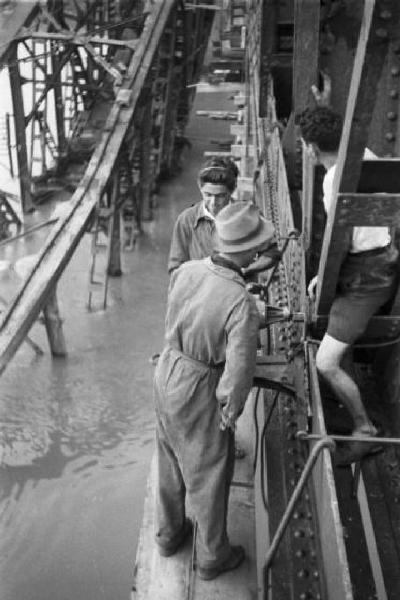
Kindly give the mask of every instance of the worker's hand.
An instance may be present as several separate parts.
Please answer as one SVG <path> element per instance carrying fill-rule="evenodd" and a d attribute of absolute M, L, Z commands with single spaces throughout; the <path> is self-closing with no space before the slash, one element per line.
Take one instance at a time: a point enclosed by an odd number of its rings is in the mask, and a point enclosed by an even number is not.
<path fill-rule="evenodd" d="M 221 421 L 220 422 L 219 428 L 223 431 L 227 429 L 231 429 L 233 431 L 235 430 L 235 426 L 237 415 L 233 412 L 235 411 L 231 411 L 224 406 L 223 406 L 220 412 Z"/>
<path fill-rule="evenodd" d="M 317 85 L 312 85 L 311 90 L 314 97 L 316 103 L 318 107 L 330 107 L 331 103 L 331 80 L 330 76 L 326 73 L 321 71 L 321 75 L 323 80 L 323 86 L 321 91 Z"/>
<path fill-rule="evenodd" d="M 310 282 L 307 289 L 308 294 L 311 300 L 315 300 L 317 284 L 318 280 L 318 276 L 314 276 L 312 280 Z"/>
<path fill-rule="evenodd" d="M 277 260 L 273 257 L 260 254 L 248 267 L 242 268 L 242 271 L 245 276 L 248 276 L 262 272 L 271 268 L 276 264 Z"/>

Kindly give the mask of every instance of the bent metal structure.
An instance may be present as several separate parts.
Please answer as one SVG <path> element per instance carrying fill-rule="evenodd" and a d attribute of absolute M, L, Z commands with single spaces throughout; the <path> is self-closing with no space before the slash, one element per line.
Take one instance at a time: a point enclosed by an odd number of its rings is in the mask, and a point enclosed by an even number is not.
<path fill-rule="evenodd" d="M 209 585 L 196 580 L 195 553 L 188 549 L 170 562 L 157 559 L 152 541 L 154 474 L 151 478 L 135 572 L 135 599 L 228 598 L 352 600 L 358 598 L 396 599 L 400 596 L 399 467 L 396 449 L 399 443 L 398 376 L 400 316 L 398 295 L 384 314 L 374 317 L 356 352 L 357 367 L 366 400 L 377 414 L 386 419 L 388 437 L 382 438 L 385 453 L 341 470 L 334 467 L 330 453 L 341 436 L 328 433 L 328 393 L 320 384 L 315 365 L 316 346 L 325 326 L 336 285 L 346 229 L 356 225 L 398 225 L 400 212 L 399 149 L 398 139 L 400 6 L 396 0 L 279 0 L 234 0 L 223 7 L 244 14 L 245 82 L 240 102 L 245 117 L 231 131 L 241 140 L 227 151 L 241 163 L 241 193 L 257 202 L 274 223 L 284 258 L 268 285 L 259 284 L 266 310 L 252 403 L 256 449 L 255 474 L 251 470 L 235 481 L 231 519 L 243 525 L 239 532 L 254 549 L 255 565 L 244 577 L 234 572 Z M 55 354 L 63 349 L 55 299 L 56 283 L 93 217 L 106 219 L 111 239 L 108 267 L 118 271 L 118 219 L 110 219 L 122 208 L 117 199 L 128 189 L 138 225 L 142 214 L 151 212 L 151 189 L 162 170 L 170 168 L 175 139 L 183 134 L 192 100 L 191 85 L 197 81 L 214 13 L 205 3 L 164 0 L 130 3 L 92 0 L 74 12 L 67 2 L 49 2 L 46 9 L 29 7 L 25 15 L 27 29 L 15 28 L 14 40 L 8 39 L 1 60 L 9 65 L 13 94 L 22 206 L 29 210 L 33 177 L 29 164 L 39 155 L 41 175 L 46 175 L 51 142 L 42 105 L 51 90 L 56 94 L 57 163 L 65 166 L 75 136 L 85 131 L 80 115 L 109 109 L 85 171 L 32 268 L 0 322 L 0 372 L 4 370 L 41 310 L 53 307 L 49 320 Z M 335 198 L 325 226 L 321 200 L 323 175 L 302 145 L 293 118 L 311 101 L 310 86 L 319 83 L 319 71 L 328 70 L 332 79 L 332 105 L 346 118 L 334 186 Z M 33 62 L 35 98 L 29 112 L 23 110 L 19 64 L 29 56 Z M 366 145 L 382 158 L 374 163 L 376 185 L 359 192 L 363 153 Z M 318 270 L 319 286 L 316 306 L 308 306 L 305 285 Z M 33 44 L 59 49 L 51 63 L 41 64 Z M 27 143 L 26 126 L 33 120 L 37 126 Z M 16 45 L 23 44 L 28 55 L 20 56 Z M 37 131 L 41 132 L 39 151 L 34 149 Z M 103 34 L 113 24 L 115 37 Z M 383 399 L 377 392 L 377 381 L 385 391 Z M 58 96 L 63 86 L 73 94 Z"/>

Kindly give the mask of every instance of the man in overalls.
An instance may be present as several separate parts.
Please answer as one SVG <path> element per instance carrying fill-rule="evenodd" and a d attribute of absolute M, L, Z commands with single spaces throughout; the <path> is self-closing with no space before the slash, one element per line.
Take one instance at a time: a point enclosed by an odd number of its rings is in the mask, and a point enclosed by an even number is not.
<path fill-rule="evenodd" d="M 169 292 L 166 320 L 166 345 L 157 364 L 154 381 L 155 404 L 157 421 L 158 476 L 156 541 L 162 556 L 173 555 L 191 532 L 191 524 L 185 514 L 185 497 L 187 499 L 198 525 L 197 560 L 199 578 L 213 579 L 223 572 L 237 568 L 245 558 L 242 546 L 230 546 L 227 534 L 227 514 L 229 491 L 234 465 L 234 425 L 243 408 L 251 388 L 255 368 L 259 318 L 255 301 L 246 289 L 241 269 L 251 263 L 257 253 L 274 235 L 273 227 L 252 203 L 237 202 L 224 207 L 215 218 L 217 253 L 205 259 L 186 262 L 172 273 Z"/>

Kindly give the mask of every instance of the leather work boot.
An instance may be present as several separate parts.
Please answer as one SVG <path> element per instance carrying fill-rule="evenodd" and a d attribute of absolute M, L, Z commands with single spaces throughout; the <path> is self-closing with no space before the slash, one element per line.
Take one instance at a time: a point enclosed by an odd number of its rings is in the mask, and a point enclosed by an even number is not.
<path fill-rule="evenodd" d="M 239 545 L 235 546 L 231 546 L 231 551 L 229 556 L 223 563 L 216 567 L 207 568 L 197 567 L 197 572 L 200 579 L 206 580 L 210 580 L 214 579 L 223 573 L 238 568 L 242 563 L 245 557 L 245 552 L 243 547 Z"/>
<path fill-rule="evenodd" d="M 169 557 L 175 554 L 185 542 L 191 535 L 193 530 L 193 524 L 191 520 L 187 518 L 183 529 L 181 533 L 177 536 L 176 540 L 169 544 L 162 546 L 158 544 L 158 548 L 159 554 L 163 557 Z"/>

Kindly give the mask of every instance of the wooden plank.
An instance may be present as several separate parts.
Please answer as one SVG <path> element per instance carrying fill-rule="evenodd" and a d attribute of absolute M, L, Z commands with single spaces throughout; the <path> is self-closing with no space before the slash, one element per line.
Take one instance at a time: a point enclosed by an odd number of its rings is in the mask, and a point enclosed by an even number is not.
<path fill-rule="evenodd" d="M 294 43 L 293 70 L 293 108 L 296 115 L 307 107 L 311 98 L 311 85 L 317 84 L 318 76 L 319 42 L 320 16 L 320 3 L 313 0 L 295 0 Z"/>
<path fill-rule="evenodd" d="M 346 225 L 371 227 L 400 225 L 400 194 L 387 194 L 383 193 L 375 194 L 356 194 L 338 194 L 337 205 L 334 227 L 341 227 Z"/>
<path fill-rule="evenodd" d="M 24 29 L 20 34 L 16 36 L 16 39 L 20 41 L 27 39 L 33 39 L 57 41 L 79 46 L 86 46 L 88 43 L 93 44 L 101 44 L 125 48 L 129 48 L 131 50 L 135 50 L 138 44 L 139 40 L 119 40 L 98 36 L 79 36 L 79 34 L 71 33 L 72 34 L 53 32 L 47 32 L 41 31 L 37 32 Z"/>
<path fill-rule="evenodd" d="M 233 156 L 232 152 L 228 151 L 204 151 L 203 154 L 206 157 L 228 157 L 233 157 Z"/>
<path fill-rule="evenodd" d="M 368 133 L 376 96 L 378 83 L 387 52 L 387 46 L 375 32 L 383 26 L 379 15 L 380 11 L 375 8 L 375 0 L 366 0 L 360 34 L 356 52 L 342 135 L 332 193 L 333 197 L 327 221 L 318 275 L 316 310 L 317 314 L 326 314 L 329 310 L 334 297 L 341 265 L 349 247 L 343 242 L 346 238 L 348 245 L 350 237 L 345 226 L 334 228 L 338 192 L 356 192 L 361 168 L 361 162 L 368 139 Z"/>
<path fill-rule="evenodd" d="M 163 558 L 159 555 L 154 541 L 156 505 L 157 465 L 155 455 L 151 464 L 151 468 L 147 486 L 147 491 L 134 571 L 134 577 L 131 600 L 149 600 L 153 599 L 164 600 L 171 598 L 178 600 L 183 600 L 186 594 L 191 555 L 190 540 L 177 555 L 167 559 Z"/>

